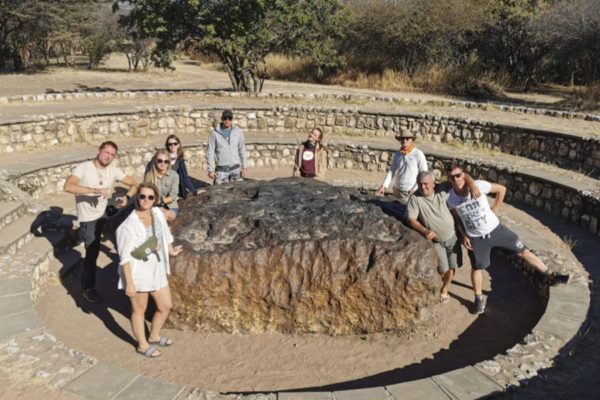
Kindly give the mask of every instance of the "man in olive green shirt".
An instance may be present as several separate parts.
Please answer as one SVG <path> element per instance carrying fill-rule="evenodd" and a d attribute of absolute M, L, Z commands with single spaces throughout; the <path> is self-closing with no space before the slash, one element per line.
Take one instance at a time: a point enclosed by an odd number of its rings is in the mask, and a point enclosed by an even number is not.
<path fill-rule="evenodd" d="M 428 240 L 432 241 L 438 255 L 438 271 L 443 281 L 440 297 L 441 303 L 449 303 L 448 290 L 453 278 L 455 270 L 458 266 L 458 256 L 460 251 L 460 243 L 456 238 L 454 220 L 447 206 L 448 195 L 446 191 L 435 192 L 435 184 L 433 172 L 428 171 L 421 171 L 417 177 L 418 191 L 409 198 L 407 206 L 408 224 L 414 229 L 420 233 Z"/>

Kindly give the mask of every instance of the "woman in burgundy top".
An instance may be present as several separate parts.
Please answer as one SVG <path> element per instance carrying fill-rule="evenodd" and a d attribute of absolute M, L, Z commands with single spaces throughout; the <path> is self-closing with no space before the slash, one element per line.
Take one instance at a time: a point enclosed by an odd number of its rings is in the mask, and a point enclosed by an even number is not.
<path fill-rule="evenodd" d="M 307 141 L 303 142 L 297 149 L 295 157 L 295 163 L 293 172 L 293 176 L 311 178 L 322 180 L 324 176 L 327 166 L 327 151 L 322 145 L 323 133 L 320 128 L 313 128 L 309 134 Z"/>

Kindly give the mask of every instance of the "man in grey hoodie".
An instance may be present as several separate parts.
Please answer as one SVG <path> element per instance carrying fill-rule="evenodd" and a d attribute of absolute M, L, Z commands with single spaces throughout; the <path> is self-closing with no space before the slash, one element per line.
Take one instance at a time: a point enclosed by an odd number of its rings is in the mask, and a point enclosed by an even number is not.
<path fill-rule="evenodd" d="M 233 115 L 231 110 L 226 110 L 222 112 L 221 123 L 211 131 L 208 143 L 207 155 L 208 171 L 208 176 L 214 180 L 214 184 L 220 184 L 229 182 L 240 181 L 246 178 L 247 170 L 247 161 L 244 135 L 240 128 L 233 125 Z"/>

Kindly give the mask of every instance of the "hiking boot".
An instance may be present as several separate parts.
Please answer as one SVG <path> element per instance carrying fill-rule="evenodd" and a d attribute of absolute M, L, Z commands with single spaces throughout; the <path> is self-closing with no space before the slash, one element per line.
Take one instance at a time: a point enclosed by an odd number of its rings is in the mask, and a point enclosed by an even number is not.
<path fill-rule="evenodd" d="M 483 314 L 485 309 L 485 302 L 482 300 L 476 298 L 475 303 L 475 313 L 478 314 Z"/>
<path fill-rule="evenodd" d="M 82 296 L 90 303 L 98 303 L 102 301 L 103 300 L 102 298 L 93 287 L 89 289 L 86 289 L 82 291 Z"/>
<path fill-rule="evenodd" d="M 563 284 L 567 283 L 570 277 L 568 274 L 562 274 L 555 272 L 553 272 L 553 273 L 547 276 L 545 280 L 545 281 L 548 286 L 554 286 L 559 284 Z"/>

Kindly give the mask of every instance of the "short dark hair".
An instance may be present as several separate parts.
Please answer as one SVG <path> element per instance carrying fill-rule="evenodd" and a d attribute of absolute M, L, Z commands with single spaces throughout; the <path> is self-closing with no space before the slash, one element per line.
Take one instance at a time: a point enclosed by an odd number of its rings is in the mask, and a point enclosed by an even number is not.
<path fill-rule="evenodd" d="M 116 151 L 118 151 L 118 147 L 117 144 L 112 141 L 106 141 L 100 144 L 99 148 L 101 151 L 104 147 L 109 146 L 113 147 Z"/>
<path fill-rule="evenodd" d="M 463 166 L 460 164 L 456 162 L 452 162 L 448 164 L 447 164 L 445 169 L 448 174 L 450 172 L 457 168 L 463 170 Z"/>

